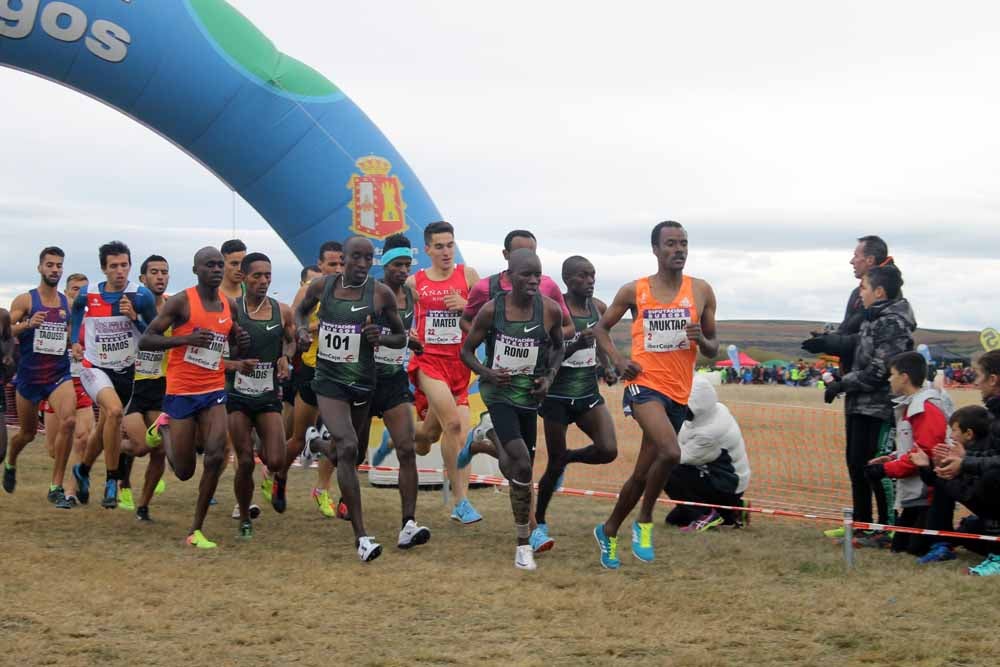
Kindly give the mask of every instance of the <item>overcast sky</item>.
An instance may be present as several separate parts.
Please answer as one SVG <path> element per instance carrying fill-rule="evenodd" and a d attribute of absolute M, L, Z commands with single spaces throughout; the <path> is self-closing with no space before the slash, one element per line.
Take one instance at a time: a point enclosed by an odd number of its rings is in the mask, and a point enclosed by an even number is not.
<path fill-rule="evenodd" d="M 890 243 L 921 327 L 975 329 L 1000 325 L 994 295 L 1000 280 L 1000 191 L 1000 89 L 994 84 L 1000 55 L 1000 5 L 990 2 L 714 2 L 710 3 L 426 2 L 331 3 L 319 0 L 230 0 L 286 52 L 323 72 L 367 113 L 405 156 L 446 218 L 454 223 L 465 259 L 485 276 L 501 267 L 500 245 L 505 230 L 524 227 L 537 233 L 545 270 L 556 277 L 568 254 L 586 254 L 598 268 L 598 295 L 610 300 L 619 285 L 656 269 L 648 244 L 649 228 L 660 219 L 677 219 L 690 230 L 689 273 L 709 279 L 718 294 L 719 317 L 838 321 L 854 281 L 848 263 L 857 235 L 879 233 Z M 90 99 L 28 75 L 0 68 L 0 227 L 3 231 L 0 300 L 4 303 L 37 281 L 37 249 L 52 242 L 67 248 L 67 270 L 98 276 L 96 246 L 117 237 L 131 244 L 136 259 L 157 251 L 172 261 L 172 291 L 189 285 L 190 257 L 197 248 L 232 235 L 232 194 L 197 163 L 138 124 Z M 237 235 L 275 259 L 276 289 L 288 299 L 300 267 L 278 238 L 248 205 L 236 203 Z"/>

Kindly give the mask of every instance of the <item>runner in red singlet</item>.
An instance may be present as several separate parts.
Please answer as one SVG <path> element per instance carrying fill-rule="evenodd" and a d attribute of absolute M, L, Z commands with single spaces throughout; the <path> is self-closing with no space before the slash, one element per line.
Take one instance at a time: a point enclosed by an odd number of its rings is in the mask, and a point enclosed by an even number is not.
<path fill-rule="evenodd" d="M 470 287 L 480 280 L 475 270 L 467 266 L 454 264 L 455 251 L 454 230 L 451 224 L 443 221 L 430 224 L 424 229 L 425 251 L 432 261 L 431 267 L 419 271 L 407 280 L 407 286 L 414 290 L 417 296 L 416 313 L 417 337 L 423 346 L 424 354 L 412 356 L 408 371 L 415 389 L 415 405 L 420 415 L 427 412 L 427 418 L 418 431 L 417 442 L 421 440 L 420 432 L 440 424 L 442 431 L 441 442 L 442 456 L 456 501 L 451 518 L 463 523 L 474 523 L 482 518 L 466 497 L 468 485 L 468 469 L 458 469 L 456 461 L 463 444 L 469 421 L 468 390 L 471 373 L 459 357 L 464 335 L 458 322 L 466 305 Z"/>
<path fill-rule="evenodd" d="M 622 286 L 595 329 L 598 343 L 625 381 L 624 408 L 641 426 L 643 437 L 633 473 L 623 486 L 609 520 L 593 529 L 601 550 L 601 565 L 610 569 L 618 569 L 617 538 L 619 527 L 641 498 L 640 513 L 632 527 L 632 553 L 638 559 L 646 563 L 655 559 L 652 538 L 652 510 L 671 470 L 680 460 L 680 452 L 676 435 L 686 417 L 696 358 L 699 350 L 707 357 L 714 357 L 718 350 L 715 319 L 716 299 L 711 286 L 703 280 L 684 275 L 688 249 L 687 233 L 679 223 L 667 220 L 654 226 L 651 237 L 652 251 L 658 262 L 657 273 Z M 622 356 L 613 343 L 609 332 L 628 310 L 632 313 L 632 354 L 630 360 Z"/>
<path fill-rule="evenodd" d="M 198 251 L 194 258 L 194 269 L 199 284 L 171 297 L 144 333 L 139 344 L 140 349 L 149 351 L 168 350 L 166 394 L 163 401 L 163 411 L 169 419 L 169 426 L 161 424 L 159 431 L 168 460 L 178 479 L 185 481 L 194 476 L 198 449 L 204 449 L 203 471 L 194 518 L 187 544 L 202 549 L 211 549 L 218 546 L 203 536 L 201 529 L 222 470 L 225 453 L 227 426 L 225 372 L 222 360 L 224 344 L 229 340 L 231 356 L 236 359 L 249 346 L 248 335 L 233 321 L 234 303 L 219 292 L 225 261 L 216 248 L 207 247 Z M 170 337 L 163 334 L 170 328 L 174 329 Z"/>

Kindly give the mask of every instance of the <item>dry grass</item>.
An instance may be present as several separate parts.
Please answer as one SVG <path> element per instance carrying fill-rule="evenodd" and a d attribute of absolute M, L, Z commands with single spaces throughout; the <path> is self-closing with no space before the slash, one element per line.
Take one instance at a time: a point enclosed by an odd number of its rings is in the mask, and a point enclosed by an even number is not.
<path fill-rule="evenodd" d="M 293 471 L 288 513 L 278 517 L 267 507 L 251 543 L 236 540 L 228 472 L 205 530 L 221 547 L 215 552 L 196 552 L 182 546 L 197 487 L 168 478 L 168 491 L 153 506 L 155 525 L 140 525 L 125 511 L 105 511 L 94 505 L 60 513 L 43 500 L 49 463 L 39 443 L 22 456 L 16 495 L 0 495 L 0 531 L 5 559 L 0 581 L 0 653 L 3 665 L 92 665 L 462 664 L 555 665 L 614 664 L 638 660 L 655 665 L 995 665 L 999 647 L 998 582 L 961 576 L 960 571 L 977 559 L 964 553 L 958 562 L 920 569 L 910 557 L 861 551 L 856 571 L 845 573 L 840 550 L 818 535 L 825 525 L 758 517 L 749 529 L 693 536 L 658 527 L 655 537 L 659 561 L 644 566 L 625 553 L 620 572 L 601 571 L 590 530 L 610 509 L 606 501 L 557 497 L 549 516 L 558 546 L 539 560 L 540 570 L 529 574 L 513 569 L 513 535 L 507 496 L 488 490 L 473 491 L 473 501 L 486 517 L 482 524 L 461 528 L 448 520 L 438 492 L 421 493 L 418 517 L 435 532 L 431 544 L 408 553 L 392 547 L 399 519 L 396 490 L 363 489 L 369 527 L 389 548 L 380 560 L 363 566 L 353 552 L 348 524 L 320 517 L 307 494 L 312 472 Z M 141 461 L 133 474 L 141 480 Z"/>

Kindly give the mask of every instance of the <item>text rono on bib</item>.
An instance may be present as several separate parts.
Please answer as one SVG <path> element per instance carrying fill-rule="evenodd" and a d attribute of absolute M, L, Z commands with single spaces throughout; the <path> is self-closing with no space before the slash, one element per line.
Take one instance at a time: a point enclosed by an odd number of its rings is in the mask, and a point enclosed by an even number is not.
<path fill-rule="evenodd" d="M 533 374 L 537 363 L 539 351 L 539 343 L 537 339 L 531 338 L 522 338 L 514 337 L 498 332 L 496 336 L 493 352 L 492 366 L 493 370 L 503 370 L 508 372 L 512 375 L 529 375 Z"/>

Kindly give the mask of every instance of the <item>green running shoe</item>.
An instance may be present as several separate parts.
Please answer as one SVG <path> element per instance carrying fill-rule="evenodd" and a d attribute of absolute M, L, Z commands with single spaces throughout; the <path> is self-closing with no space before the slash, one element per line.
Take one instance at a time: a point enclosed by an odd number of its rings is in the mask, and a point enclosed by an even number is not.
<path fill-rule="evenodd" d="M 252 521 L 247 520 L 240 523 L 239 538 L 244 540 L 248 540 L 252 539 L 253 535 L 253 528 Z"/>
<path fill-rule="evenodd" d="M 134 501 L 131 488 L 120 488 L 119 494 L 118 505 L 123 509 L 130 511 L 134 511 L 135 509 Z"/>
<path fill-rule="evenodd" d="M 194 530 L 186 539 L 186 543 L 191 546 L 201 549 L 207 550 L 216 548 L 217 544 L 207 539 L 200 530 Z"/>
<path fill-rule="evenodd" d="M 825 530 L 823 533 L 824 536 L 828 538 L 833 539 L 843 538 L 845 534 L 845 530 L 842 526 L 837 528 Z"/>
<path fill-rule="evenodd" d="M 165 492 L 166 486 L 166 482 L 162 479 L 158 481 L 158 482 L 154 490 L 154 495 L 161 495 Z"/>

